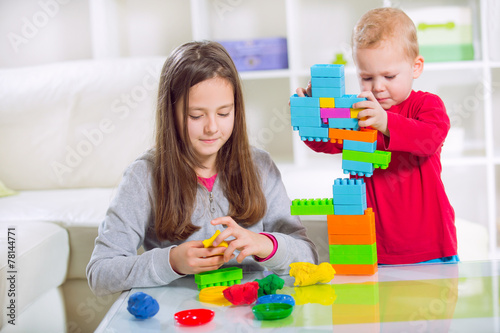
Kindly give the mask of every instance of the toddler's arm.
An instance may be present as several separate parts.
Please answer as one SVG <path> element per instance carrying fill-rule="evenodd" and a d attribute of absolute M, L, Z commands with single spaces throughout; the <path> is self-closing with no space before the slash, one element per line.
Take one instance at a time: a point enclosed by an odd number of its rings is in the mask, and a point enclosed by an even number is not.
<path fill-rule="evenodd" d="M 417 156 L 430 156 L 436 153 L 442 146 L 449 130 L 450 126 L 450 122 L 444 104 L 440 98 L 436 95 L 429 93 L 419 91 L 413 92 L 397 112 L 387 112 L 387 126 L 390 136 L 383 140 L 384 147 L 383 149 L 391 151 L 407 152 Z"/>
<path fill-rule="evenodd" d="M 387 111 L 383 109 L 376 99 L 371 91 L 364 91 L 357 96 L 367 98 L 367 100 L 356 103 L 353 106 L 353 108 L 361 108 L 365 109 L 358 113 L 358 123 L 360 127 L 371 127 L 379 131 L 386 136 L 389 137 L 390 135 L 387 124 L 388 120 Z"/>

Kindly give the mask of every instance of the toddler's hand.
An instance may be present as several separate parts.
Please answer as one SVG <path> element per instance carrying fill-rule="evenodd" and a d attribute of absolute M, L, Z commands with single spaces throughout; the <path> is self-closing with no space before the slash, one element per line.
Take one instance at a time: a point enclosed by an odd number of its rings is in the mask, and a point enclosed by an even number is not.
<path fill-rule="evenodd" d="M 305 97 L 306 95 L 306 93 L 308 97 L 312 96 L 312 90 L 311 81 L 309 81 L 307 85 L 306 89 L 305 89 L 301 87 L 296 89 L 296 92 L 299 97 Z"/>
<path fill-rule="evenodd" d="M 371 127 L 381 132 L 386 136 L 390 136 L 387 126 L 387 111 L 383 109 L 376 99 L 371 91 L 364 91 L 357 96 L 359 97 L 364 97 L 368 100 L 355 103 L 352 108 L 364 108 L 364 110 L 358 113 L 359 125 L 361 127 Z"/>
<path fill-rule="evenodd" d="M 213 246 L 216 246 L 229 237 L 234 237 L 234 240 L 228 241 L 229 245 L 227 249 L 225 249 L 224 256 L 224 261 L 227 262 L 234 256 L 233 252 L 236 250 L 241 251 L 236 259 L 240 264 L 244 258 L 250 255 L 254 255 L 261 258 L 265 258 L 271 254 L 273 250 L 273 243 L 267 236 L 255 233 L 238 225 L 231 217 L 227 216 L 211 220 L 212 225 L 224 224 L 228 227 L 213 241 Z"/>
<path fill-rule="evenodd" d="M 220 255 L 224 253 L 225 248 L 221 247 L 215 248 L 204 248 L 202 241 L 187 241 L 176 247 L 173 247 L 170 251 L 170 263 L 175 272 L 182 274 L 195 274 L 206 271 L 215 270 L 224 264 L 224 258 Z"/>

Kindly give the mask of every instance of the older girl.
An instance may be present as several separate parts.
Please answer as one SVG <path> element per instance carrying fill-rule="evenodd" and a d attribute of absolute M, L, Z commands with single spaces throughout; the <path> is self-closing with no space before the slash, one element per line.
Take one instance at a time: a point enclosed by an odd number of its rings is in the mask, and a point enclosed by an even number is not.
<path fill-rule="evenodd" d="M 148 151 L 128 167 L 114 199 L 100 228 L 92 256 L 87 268 L 87 277 L 94 293 L 102 295 L 132 288 L 165 285 L 183 276 L 216 269 L 224 264 L 242 266 L 246 270 L 271 270 L 278 274 L 287 274 L 290 263 L 300 261 L 317 263 L 318 257 L 314 244 L 307 238 L 306 232 L 299 219 L 290 215 L 290 202 L 278 170 L 267 152 L 249 146 L 241 85 L 234 64 L 225 49 L 216 42 L 191 42 L 178 47 L 168 58 L 163 68 L 159 88 L 157 112 L 156 147 Z M 215 246 L 225 240 L 229 243 L 228 247 L 204 248 L 202 241 L 212 236 L 218 229 L 222 232 L 214 241 Z M 137 256 L 137 249 L 142 245 L 146 252 Z"/>

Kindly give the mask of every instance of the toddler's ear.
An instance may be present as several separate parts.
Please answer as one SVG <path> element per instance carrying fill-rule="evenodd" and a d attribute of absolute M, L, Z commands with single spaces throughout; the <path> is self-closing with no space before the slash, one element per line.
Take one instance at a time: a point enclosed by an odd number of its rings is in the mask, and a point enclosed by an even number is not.
<path fill-rule="evenodd" d="M 413 64 L 413 78 L 415 79 L 419 77 L 423 71 L 424 65 L 424 58 L 420 55 L 416 57 Z"/>

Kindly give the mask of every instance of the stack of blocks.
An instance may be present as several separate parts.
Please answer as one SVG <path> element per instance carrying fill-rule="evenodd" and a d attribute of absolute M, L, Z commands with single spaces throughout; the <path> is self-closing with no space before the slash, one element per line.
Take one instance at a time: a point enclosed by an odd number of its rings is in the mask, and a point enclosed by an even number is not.
<path fill-rule="evenodd" d="M 330 261 L 337 273 L 338 274 L 374 274 L 377 270 L 377 256 L 375 234 L 375 223 L 374 214 L 371 208 L 367 208 L 366 195 L 366 185 L 363 179 L 335 179 L 333 187 L 333 192 L 334 214 L 327 215 Z"/>
<path fill-rule="evenodd" d="M 358 127 L 358 114 L 362 109 L 353 109 L 353 104 L 367 99 L 359 98 L 354 95 L 345 95 L 345 88 L 344 65 L 317 64 L 311 67 L 312 97 L 306 98 L 299 97 L 295 94 L 290 99 L 291 122 L 293 129 L 298 131 L 302 141 L 327 141 L 343 143 L 342 166 L 344 173 L 354 175 L 371 177 L 375 168 L 387 169 L 390 159 L 390 152 L 376 151 L 377 131 L 373 129 Z"/>
<path fill-rule="evenodd" d="M 354 109 L 353 104 L 366 99 L 345 94 L 344 65 L 319 64 L 311 67 L 312 97 L 305 98 L 294 95 L 290 98 L 291 122 L 294 130 L 298 130 L 302 141 L 319 141 L 343 144 L 342 151 L 342 168 L 344 173 L 359 176 L 372 177 L 375 168 L 387 169 L 390 161 L 390 152 L 376 151 L 377 139 L 377 130 L 359 127 L 357 117 L 361 109 Z M 327 215 L 329 240 L 330 262 L 338 274 L 374 274 L 377 270 L 377 258 L 375 234 L 375 222 L 373 210 L 367 207 L 366 194 L 366 185 L 362 179 L 336 179 L 333 186 L 333 199 L 297 199 L 292 202 L 291 211 L 292 215 Z"/>

